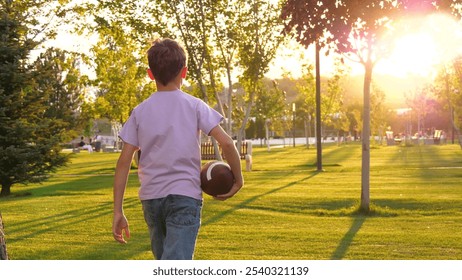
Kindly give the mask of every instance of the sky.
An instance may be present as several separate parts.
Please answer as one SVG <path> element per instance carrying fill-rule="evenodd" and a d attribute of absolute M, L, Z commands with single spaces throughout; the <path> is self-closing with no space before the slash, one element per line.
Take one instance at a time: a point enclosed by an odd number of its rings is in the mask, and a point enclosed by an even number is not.
<path fill-rule="evenodd" d="M 396 32 L 396 40 L 392 52 L 388 57 L 380 59 L 377 63 L 374 69 L 374 73 L 395 76 L 400 78 L 420 76 L 426 78 L 433 78 L 441 64 L 449 62 L 458 55 L 462 55 L 462 24 L 446 16 L 439 14 L 435 14 L 421 18 L 408 18 L 401 21 L 395 26 Z M 295 77 L 299 76 L 302 71 L 300 60 L 309 63 L 314 64 L 315 51 L 313 45 L 306 49 L 295 47 L 293 42 L 288 48 L 281 49 L 269 73 L 270 77 L 275 78 L 280 76 L 284 73 L 290 73 Z M 332 71 L 333 62 L 334 60 L 332 54 L 330 57 L 321 56 L 321 73 L 328 74 Z M 351 68 L 351 75 L 357 75 L 364 74 L 364 68 L 361 64 L 344 59 L 345 63 Z"/>
<path fill-rule="evenodd" d="M 462 24 L 447 16 L 440 14 L 436 14 L 418 19 L 409 19 L 399 23 L 404 27 L 396 27 L 402 30 L 400 36 L 397 40 L 395 45 L 395 49 L 390 57 L 377 65 L 376 71 L 388 72 L 401 77 L 411 74 L 415 74 L 427 77 L 434 77 L 440 65 L 451 61 L 458 55 L 462 55 Z"/>

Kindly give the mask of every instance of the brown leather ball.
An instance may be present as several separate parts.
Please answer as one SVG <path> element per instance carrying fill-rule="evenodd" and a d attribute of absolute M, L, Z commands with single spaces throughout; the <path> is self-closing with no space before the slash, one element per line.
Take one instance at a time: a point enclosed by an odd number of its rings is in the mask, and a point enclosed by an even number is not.
<path fill-rule="evenodd" d="M 222 194 L 225 194 L 229 192 L 234 183 L 234 176 L 228 164 L 224 162 L 220 161 L 210 161 L 202 166 L 200 175 L 201 181 L 201 187 L 204 193 L 214 196 Z"/>

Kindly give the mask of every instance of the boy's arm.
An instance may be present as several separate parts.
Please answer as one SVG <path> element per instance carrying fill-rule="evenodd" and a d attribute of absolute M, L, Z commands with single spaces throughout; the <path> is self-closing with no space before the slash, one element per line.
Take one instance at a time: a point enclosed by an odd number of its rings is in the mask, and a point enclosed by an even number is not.
<path fill-rule="evenodd" d="M 133 158 L 133 154 L 139 149 L 136 147 L 125 142 L 120 156 L 117 162 L 115 173 L 113 192 L 114 198 L 114 212 L 113 223 L 112 227 L 114 239 L 121 243 L 126 243 L 123 234 L 123 232 L 128 239 L 130 236 L 128 222 L 123 212 L 123 200 L 129 173 L 131 164 Z"/>
<path fill-rule="evenodd" d="M 215 196 L 216 199 L 221 200 L 225 200 L 233 196 L 241 189 L 244 184 L 244 181 L 242 173 L 241 166 L 240 156 L 237 150 L 231 137 L 224 131 L 220 125 L 218 125 L 210 131 L 209 135 L 215 138 L 220 145 L 223 151 L 225 159 L 230 166 L 234 176 L 235 181 L 234 184 L 229 192 L 225 194 Z"/>

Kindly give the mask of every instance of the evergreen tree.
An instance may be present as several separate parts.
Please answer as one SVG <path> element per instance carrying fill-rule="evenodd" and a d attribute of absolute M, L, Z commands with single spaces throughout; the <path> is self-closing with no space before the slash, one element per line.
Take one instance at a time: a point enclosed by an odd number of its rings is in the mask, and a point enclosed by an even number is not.
<path fill-rule="evenodd" d="M 87 76 L 81 76 L 79 68 L 79 54 L 65 51 L 53 48 L 50 48 L 40 55 L 34 63 L 35 76 L 44 97 L 46 96 L 48 100 L 48 105 L 44 115 L 48 119 L 52 119 L 55 123 L 53 129 L 55 135 L 62 134 L 64 129 L 66 132 L 62 136 L 65 141 L 75 138 L 83 128 L 88 121 L 81 113 L 82 107 L 84 104 L 84 97 L 83 93 L 85 85 L 89 83 Z"/>
<path fill-rule="evenodd" d="M 67 157 L 59 152 L 63 133 L 59 127 L 60 120 L 53 118 L 47 118 L 46 114 L 48 106 L 50 90 L 44 90 L 37 81 L 40 75 L 29 62 L 30 52 L 38 46 L 36 30 L 31 27 L 33 23 L 28 16 L 30 11 L 25 2 L 21 1 L 4 0 L 0 2 L 0 123 L 0 177 L 1 191 L 0 196 L 6 196 L 10 194 L 12 185 L 18 183 L 40 182 L 46 178 L 48 174 L 66 163 Z"/>

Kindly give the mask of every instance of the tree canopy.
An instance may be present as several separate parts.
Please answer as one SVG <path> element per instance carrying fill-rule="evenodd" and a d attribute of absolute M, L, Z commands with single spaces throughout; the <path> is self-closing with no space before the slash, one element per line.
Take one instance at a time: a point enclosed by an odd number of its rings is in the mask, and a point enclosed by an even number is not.
<path fill-rule="evenodd" d="M 0 174 L 1 196 L 8 196 L 11 192 L 11 185 L 20 183 L 40 182 L 46 178 L 48 174 L 66 163 L 68 157 L 61 153 L 61 144 L 72 135 L 67 130 L 74 125 L 73 118 L 74 109 L 79 106 L 78 89 L 78 84 L 75 80 L 75 70 L 67 66 L 68 73 L 66 77 L 62 76 L 66 63 L 71 63 L 64 53 L 48 51 L 31 64 L 30 59 L 31 52 L 38 46 L 45 36 L 51 36 L 52 32 L 48 32 L 46 28 L 38 25 L 37 18 L 30 17 L 31 13 L 41 14 L 41 10 L 51 10 L 46 1 L 1 1 L 0 12 L 0 150 Z"/>

